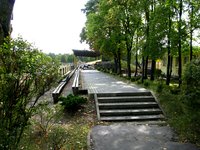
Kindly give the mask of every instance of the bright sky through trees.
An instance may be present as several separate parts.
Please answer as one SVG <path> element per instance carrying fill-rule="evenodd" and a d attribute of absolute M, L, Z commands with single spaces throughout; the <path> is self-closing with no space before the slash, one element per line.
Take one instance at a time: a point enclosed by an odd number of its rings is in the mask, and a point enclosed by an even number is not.
<path fill-rule="evenodd" d="M 56 54 L 61 53 L 72 53 L 71 49 L 88 49 L 89 46 L 86 44 L 81 44 L 79 35 L 86 20 L 85 14 L 81 13 L 81 9 L 83 9 L 85 4 L 88 0 L 70 0 L 72 1 L 66 0 L 17 0 L 15 3 L 13 15 L 13 22 L 12 20 L 13 30 L 12 37 L 16 37 L 19 35 L 30 42 L 35 44 L 35 46 L 47 53 L 51 52 Z"/>

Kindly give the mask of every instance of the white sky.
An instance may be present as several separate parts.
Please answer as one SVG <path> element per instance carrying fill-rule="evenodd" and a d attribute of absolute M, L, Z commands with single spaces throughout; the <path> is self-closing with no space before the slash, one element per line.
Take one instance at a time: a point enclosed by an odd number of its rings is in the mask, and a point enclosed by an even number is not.
<path fill-rule="evenodd" d="M 89 46 L 86 44 L 81 44 L 79 35 L 85 23 L 86 19 L 85 15 L 81 11 L 85 4 L 89 0 L 16 0 L 13 13 L 13 19 L 12 24 L 13 28 L 12 37 L 16 37 L 20 35 L 26 40 L 32 43 L 44 52 L 47 53 L 51 52 L 56 54 L 60 53 L 64 54 L 65 53 L 72 53 L 71 49 L 89 49 Z"/>

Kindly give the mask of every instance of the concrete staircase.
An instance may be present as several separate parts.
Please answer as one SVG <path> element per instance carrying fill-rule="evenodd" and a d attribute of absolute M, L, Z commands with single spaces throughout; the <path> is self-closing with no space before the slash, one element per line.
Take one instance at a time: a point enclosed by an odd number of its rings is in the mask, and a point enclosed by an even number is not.
<path fill-rule="evenodd" d="M 99 93 L 94 95 L 95 99 L 97 114 L 97 116 L 98 120 L 105 121 L 154 121 L 163 120 L 164 116 L 162 111 L 159 106 L 152 94 L 152 93 L 147 91 L 147 92 L 126 93 Z"/>

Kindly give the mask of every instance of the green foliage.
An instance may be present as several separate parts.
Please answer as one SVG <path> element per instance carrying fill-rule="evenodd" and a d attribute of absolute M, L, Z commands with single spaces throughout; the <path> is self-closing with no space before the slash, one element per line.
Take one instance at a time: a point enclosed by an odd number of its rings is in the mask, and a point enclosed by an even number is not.
<path fill-rule="evenodd" d="M 55 61 L 58 63 L 73 63 L 74 56 L 72 55 L 74 54 L 57 54 L 57 55 L 53 53 L 49 53 L 48 56 L 49 56 Z"/>
<path fill-rule="evenodd" d="M 183 94 L 185 98 L 186 103 L 192 108 L 199 109 L 200 107 L 200 60 L 198 59 L 196 59 L 186 65 L 186 66 L 183 79 Z"/>
<path fill-rule="evenodd" d="M 141 79 L 141 76 L 135 76 L 137 77 L 132 77 L 131 80 L 133 82 L 135 82 Z"/>
<path fill-rule="evenodd" d="M 37 49 L 35 48 L 29 43 L 21 38 L 15 39 L 5 39 L 5 42 L 0 47 L 0 110 L 0 137 L 5 137 L 0 139 L 0 149 L 16 149 L 20 140 L 22 134 L 24 130 L 28 123 L 28 121 L 35 109 L 34 108 L 40 96 L 51 87 L 52 84 L 56 81 L 57 77 L 57 72 L 54 71 L 57 70 L 57 65 L 53 62 L 51 58 L 42 53 Z"/>
<path fill-rule="evenodd" d="M 160 82 L 159 82 L 156 89 L 156 92 L 161 93 L 163 91 L 164 85 Z"/>
<path fill-rule="evenodd" d="M 200 122 L 200 117 L 199 119 L 200 111 L 200 60 L 198 59 L 196 59 L 187 64 L 185 70 L 183 79 L 182 92 L 181 100 L 184 105 L 183 110 L 184 110 L 184 114 L 188 116 L 187 121 L 188 127 L 192 129 L 193 130 L 188 131 L 188 135 L 189 139 L 198 143 L 200 143 L 200 138 L 199 140 L 198 135 L 200 135 L 200 128 L 199 130 Z"/>
<path fill-rule="evenodd" d="M 193 62 L 187 65 L 184 76 L 183 85 L 181 89 L 177 86 L 179 85 L 175 83 L 174 84 L 170 84 L 170 86 L 165 85 L 165 81 L 160 80 L 151 82 L 152 81 L 146 80 L 144 81 L 143 86 L 156 92 L 156 95 L 166 115 L 167 120 L 171 127 L 178 133 L 179 139 L 180 141 L 185 142 L 189 141 L 190 142 L 194 143 L 199 146 L 200 146 L 200 128 L 199 130 L 200 123 L 199 114 L 200 116 L 199 97 L 200 97 L 198 91 L 199 91 L 199 87 L 198 83 L 199 79 L 199 60 L 193 60 Z M 186 81 L 190 82 L 191 79 L 191 83 L 195 83 L 194 87 L 192 84 L 188 83 L 189 84 L 188 86 Z M 136 83 L 142 84 L 139 79 Z M 186 76 L 187 73 L 187 78 Z"/>
<path fill-rule="evenodd" d="M 179 56 L 189 50 L 189 45 L 193 51 L 193 55 L 197 56 L 198 55 L 192 45 L 192 41 L 197 37 L 194 33 L 199 30 L 200 10 L 200 2 L 188 0 L 183 1 L 171 0 L 164 1 L 142 0 L 138 1 L 134 0 L 119 1 L 113 0 L 89 0 L 85 6 L 84 12 L 86 13 L 87 21 L 80 35 L 82 41 L 86 41 L 93 49 L 101 51 L 102 55 L 107 56 L 119 62 L 122 58 L 127 61 L 126 65 L 126 69 L 129 77 L 131 77 L 131 71 L 130 66 L 132 61 L 130 56 L 138 54 L 137 58 L 140 64 L 142 57 L 149 58 L 149 60 L 154 60 L 162 58 L 167 52 L 170 57 Z M 152 72 L 151 76 L 153 80 L 155 74 L 158 78 L 160 75 L 160 71 L 154 71 L 154 67 L 152 67 Z M 181 74 L 182 70 L 181 66 L 181 62 L 179 62 L 180 66 L 179 78 L 181 78 Z M 170 69 L 168 66 L 168 78 L 169 76 Z"/>
<path fill-rule="evenodd" d="M 55 105 L 51 106 L 47 103 L 49 102 L 42 102 L 44 103 L 40 103 L 36 108 L 36 112 L 35 110 L 34 116 L 31 121 L 32 121 L 32 123 L 42 135 L 46 135 L 51 128 L 60 118 L 63 113 L 63 111 L 62 107 L 59 106 L 61 105 Z"/>
<path fill-rule="evenodd" d="M 158 94 L 158 98 L 160 101 L 162 107 L 165 112 L 166 116 L 171 127 L 173 127 L 178 134 L 179 136 L 179 140 L 184 142 L 189 141 L 196 144 L 200 146 L 200 140 L 199 136 L 200 132 L 199 127 L 200 123 L 199 118 L 199 111 L 193 110 L 190 109 L 183 101 L 183 96 L 180 94 L 172 94 L 170 91 L 170 90 L 164 88 L 162 92 Z"/>
<path fill-rule="evenodd" d="M 66 97 L 59 97 L 59 101 L 61 101 L 61 105 L 63 105 L 65 109 L 71 112 L 74 112 L 78 110 L 81 106 L 83 104 L 87 102 L 87 99 L 79 96 L 75 96 L 71 94 Z"/>
<path fill-rule="evenodd" d="M 144 80 L 144 85 L 145 87 L 149 87 L 150 83 L 150 81 L 146 80 Z"/>
<path fill-rule="evenodd" d="M 178 134 L 181 141 L 189 141 L 196 144 L 200 146 L 200 136 L 199 138 L 200 132 L 199 128 L 200 124 L 200 118 L 199 120 L 200 111 L 198 102 L 199 98 L 197 97 L 198 93 L 197 91 L 198 87 L 193 86 L 189 83 L 188 83 L 190 86 L 187 85 L 186 79 L 189 79 L 188 82 L 194 80 L 190 78 L 195 76 L 193 71 L 195 70 L 196 78 L 200 78 L 199 77 L 196 73 L 197 72 L 199 72 L 193 68 L 193 69 L 190 68 L 191 66 L 199 68 L 199 63 L 196 63 L 196 67 L 193 63 L 187 65 L 184 77 L 182 89 L 178 88 L 178 84 L 172 84 L 174 85 L 167 86 L 162 83 L 158 83 L 156 91 L 157 95 L 162 107 L 165 112 L 166 116 L 171 127 L 173 127 Z M 191 76 L 189 77 L 189 78 L 185 75 Z M 193 62 L 197 62 L 199 61 L 195 61 Z M 192 70 L 188 70 L 189 68 Z"/>
<path fill-rule="evenodd" d="M 34 116 L 31 118 L 30 123 L 23 135 L 19 147 L 19 149 L 28 149 L 32 150 L 45 149 L 52 149 L 57 150 L 62 148 L 66 143 L 68 139 L 68 134 L 66 129 L 61 124 L 57 124 L 63 115 L 63 108 L 59 105 L 54 105 L 52 106 L 46 102 L 38 105 Z"/>

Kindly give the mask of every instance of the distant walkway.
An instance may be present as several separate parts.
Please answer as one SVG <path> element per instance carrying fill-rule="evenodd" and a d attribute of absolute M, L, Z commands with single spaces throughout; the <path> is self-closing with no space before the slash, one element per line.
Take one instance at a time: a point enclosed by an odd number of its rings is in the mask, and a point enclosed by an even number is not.
<path fill-rule="evenodd" d="M 113 77 L 110 76 L 104 73 L 100 72 L 96 70 L 82 70 L 81 73 L 81 77 L 83 89 L 88 89 L 88 93 L 90 94 L 99 93 L 121 93 L 140 92 L 144 92 L 148 90 L 139 87 L 135 85 L 130 85 L 121 81 L 118 80 Z"/>

